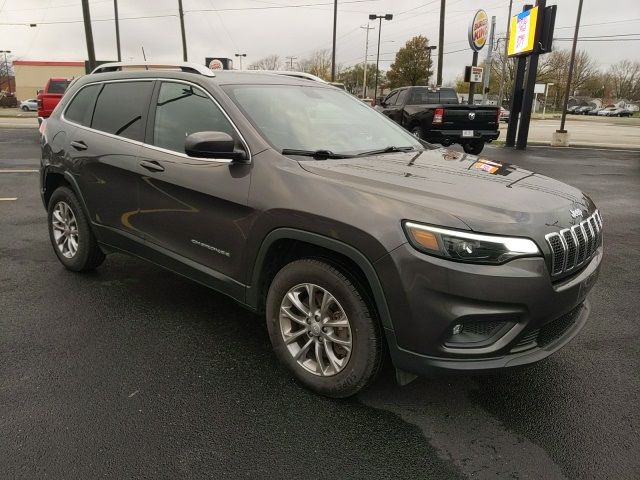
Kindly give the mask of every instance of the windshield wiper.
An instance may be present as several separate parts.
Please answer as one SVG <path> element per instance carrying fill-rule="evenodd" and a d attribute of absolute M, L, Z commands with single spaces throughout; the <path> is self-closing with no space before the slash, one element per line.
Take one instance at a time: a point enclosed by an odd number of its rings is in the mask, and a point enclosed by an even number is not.
<path fill-rule="evenodd" d="M 415 150 L 415 148 L 410 146 L 402 147 L 390 146 L 385 148 L 381 149 L 364 152 L 358 154 L 357 156 L 367 156 L 381 154 L 397 152 L 406 152 Z"/>
<path fill-rule="evenodd" d="M 292 155 L 307 156 L 312 157 L 319 160 L 330 159 L 335 159 L 352 158 L 354 155 L 337 154 L 329 150 L 323 149 L 316 150 L 314 151 L 310 150 L 288 149 L 284 149 L 280 152 L 284 155 Z"/>

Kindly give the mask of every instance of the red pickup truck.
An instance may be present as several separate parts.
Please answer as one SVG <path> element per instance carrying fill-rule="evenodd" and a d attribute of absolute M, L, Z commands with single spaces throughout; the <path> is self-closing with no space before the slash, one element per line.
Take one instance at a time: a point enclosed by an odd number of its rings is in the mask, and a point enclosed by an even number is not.
<path fill-rule="evenodd" d="M 50 78 L 44 89 L 37 94 L 38 117 L 43 118 L 48 118 L 63 96 L 64 93 L 73 79 L 61 78 Z"/>

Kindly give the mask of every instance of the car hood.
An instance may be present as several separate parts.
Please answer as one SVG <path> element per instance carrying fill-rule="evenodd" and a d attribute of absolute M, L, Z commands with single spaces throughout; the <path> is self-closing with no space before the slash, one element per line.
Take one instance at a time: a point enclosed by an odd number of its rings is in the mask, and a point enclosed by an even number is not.
<path fill-rule="evenodd" d="M 452 215 L 464 222 L 471 230 L 496 233 L 539 236 L 573 225 L 589 215 L 595 208 L 592 201 L 579 190 L 561 182 L 516 166 L 446 149 L 442 148 L 418 152 L 405 152 L 336 160 L 303 160 L 299 162 L 305 170 L 318 175 L 339 180 L 353 187 Z M 409 220 L 429 222 L 429 218 L 408 218 Z"/>

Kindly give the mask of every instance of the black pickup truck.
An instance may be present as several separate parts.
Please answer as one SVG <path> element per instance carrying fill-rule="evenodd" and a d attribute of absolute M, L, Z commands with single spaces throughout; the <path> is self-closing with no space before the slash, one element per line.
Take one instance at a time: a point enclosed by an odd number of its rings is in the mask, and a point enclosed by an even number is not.
<path fill-rule="evenodd" d="M 434 88 L 423 86 L 415 86 L 393 89 L 375 108 L 421 139 L 446 146 L 456 143 L 461 144 L 467 153 L 478 154 L 482 151 L 485 142 L 491 142 L 499 137 L 499 121 L 500 111 L 497 106 L 460 104 L 454 88 Z"/>

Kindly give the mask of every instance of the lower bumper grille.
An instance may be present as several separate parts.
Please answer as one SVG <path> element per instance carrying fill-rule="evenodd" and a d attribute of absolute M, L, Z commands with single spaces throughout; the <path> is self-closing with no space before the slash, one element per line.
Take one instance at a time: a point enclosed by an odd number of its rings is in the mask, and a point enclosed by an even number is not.
<path fill-rule="evenodd" d="M 576 308 L 541 327 L 536 329 L 526 331 L 520 337 L 515 345 L 511 350 L 512 353 L 523 351 L 536 347 L 544 347 L 552 343 L 563 336 L 576 321 L 582 309 L 582 303 L 576 307 Z"/>

